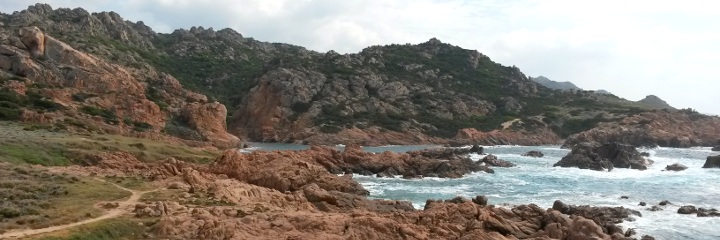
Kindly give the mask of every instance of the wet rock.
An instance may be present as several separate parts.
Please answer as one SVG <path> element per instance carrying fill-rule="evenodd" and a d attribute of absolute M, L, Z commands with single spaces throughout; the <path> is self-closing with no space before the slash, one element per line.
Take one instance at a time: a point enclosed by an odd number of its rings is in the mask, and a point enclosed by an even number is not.
<path fill-rule="evenodd" d="M 576 167 L 582 169 L 588 169 L 600 171 L 606 170 L 609 171 L 613 169 L 613 164 L 609 160 L 605 159 L 601 156 L 596 153 L 597 145 L 592 143 L 582 143 L 575 146 L 569 154 L 564 157 L 558 162 L 553 165 L 553 167 Z"/>
<path fill-rule="evenodd" d="M 624 233 L 624 237 L 631 237 L 637 234 L 636 233 L 636 232 L 634 228 L 628 228 L 626 232 Z"/>
<path fill-rule="evenodd" d="M 535 150 L 531 150 L 522 155 L 522 156 L 526 156 L 531 157 L 540 158 L 544 157 L 544 154 L 542 152 Z"/>
<path fill-rule="evenodd" d="M 667 200 L 664 200 L 659 203 L 660 206 L 664 206 L 669 204 L 673 204 L 671 202 Z"/>
<path fill-rule="evenodd" d="M 620 199 L 629 199 L 629 197 L 627 196 L 621 196 Z"/>
<path fill-rule="evenodd" d="M 641 152 L 641 154 L 640 152 L 641 156 L 645 157 L 649 157 L 650 155 L 650 153 L 646 152 Z"/>
<path fill-rule="evenodd" d="M 720 151 L 720 146 L 716 146 L 712 148 L 711 151 Z"/>
<path fill-rule="evenodd" d="M 498 167 L 512 167 L 516 165 L 512 163 L 504 160 L 499 159 L 494 155 L 491 154 L 483 158 L 481 161 L 482 162 L 489 166 Z"/>
<path fill-rule="evenodd" d="M 680 214 L 694 214 L 698 212 L 696 208 L 695 207 L 691 205 L 686 205 L 688 206 L 683 206 L 678 209 L 677 213 Z"/>
<path fill-rule="evenodd" d="M 641 202 L 640 201 L 639 206 L 646 206 L 647 205 L 646 202 Z"/>
<path fill-rule="evenodd" d="M 662 211 L 663 209 L 657 206 L 652 206 L 651 208 L 647 208 L 646 210 L 651 211 Z"/>
<path fill-rule="evenodd" d="M 720 168 L 720 156 L 711 156 L 707 157 L 706 161 L 702 168 Z"/>
<path fill-rule="evenodd" d="M 655 238 L 651 236 L 647 235 L 643 235 L 641 239 L 642 240 L 655 240 Z"/>
<path fill-rule="evenodd" d="M 478 145 L 479 144 L 475 144 L 471 147 L 470 152 L 470 153 L 483 154 L 484 152 L 484 148 Z"/>
<path fill-rule="evenodd" d="M 472 199 L 472 202 L 477 204 L 481 206 L 483 206 L 487 205 L 488 201 L 488 199 L 487 197 L 482 195 L 479 195 Z"/>
<path fill-rule="evenodd" d="M 712 208 L 713 209 L 698 208 L 697 211 L 697 217 L 720 217 L 720 212 L 717 211 L 719 210 Z"/>
<path fill-rule="evenodd" d="M 582 169 L 589 169 L 601 171 L 606 170 L 610 171 L 614 168 L 627 168 L 643 170 L 647 169 L 648 165 L 653 164 L 642 157 L 635 147 L 629 145 L 617 143 L 609 143 L 600 145 L 593 143 L 582 143 L 573 147 L 572 151 L 553 166 L 568 167 L 576 167 Z"/>
<path fill-rule="evenodd" d="M 684 165 L 677 163 L 673 163 L 675 164 L 667 165 L 665 169 L 665 170 L 672 171 L 682 171 L 687 169 L 688 167 Z"/>

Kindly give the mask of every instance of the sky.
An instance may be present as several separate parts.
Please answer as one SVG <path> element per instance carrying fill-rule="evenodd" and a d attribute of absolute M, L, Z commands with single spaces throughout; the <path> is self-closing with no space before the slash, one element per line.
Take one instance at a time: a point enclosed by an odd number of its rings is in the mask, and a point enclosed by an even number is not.
<path fill-rule="evenodd" d="M 434 37 L 446 43 L 480 51 L 495 61 L 508 66 L 517 66 L 528 76 L 545 76 L 556 81 L 570 81 L 582 88 L 590 90 L 604 89 L 629 100 L 639 100 L 650 94 L 658 96 L 677 108 L 693 108 L 702 113 L 720 115 L 720 81 L 714 71 L 720 67 L 720 2 L 709 0 L 686 0 L 682 1 L 644 0 L 623 1 L 617 0 L 592 1 L 560 0 L 287 0 L 83 0 L 45 0 L 53 7 L 84 8 L 90 12 L 115 11 L 127 20 L 142 21 L 157 32 L 171 32 L 175 29 L 195 26 L 212 27 L 218 30 L 229 26 L 247 37 L 263 41 L 289 43 L 322 52 L 333 50 L 342 53 L 356 53 L 368 46 L 425 42 Z M 25 9 L 37 1 L 13 0 L 0 2 L 0 12 L 9 13 Z"/>

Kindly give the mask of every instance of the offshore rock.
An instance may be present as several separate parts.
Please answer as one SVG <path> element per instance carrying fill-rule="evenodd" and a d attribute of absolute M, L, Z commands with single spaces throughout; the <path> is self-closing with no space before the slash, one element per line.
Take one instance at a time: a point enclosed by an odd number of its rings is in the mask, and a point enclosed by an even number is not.
<path fill-rule="evenodd" d="M 706 161 L 702 168 L 720 168 L 720 156 L 711 156 L 707 157 Z"/>
<path fill-rule="evenodd" d="M 592 143 L 582 143 L 573 147 L 572 151 L 553 166 L 568 167 L 577 167 L 583 169 L 588 169 L 601 171 L 606 170 L 610 171 L 614 168 L 627 168 L 643 170 L 647 169 L 647 165 L 652 163 L 644 159 L 634 146 L 616 143 L 612 143 L 599 145 Z"/>
<path fill-rule="evenodd" d="M 688 167 L 684 165 L 677 163 L 673 163 L 675 164 L 667 165 L 665 169 L 665 170 L 672 171 L 682 171 L 687 169 Z"/>

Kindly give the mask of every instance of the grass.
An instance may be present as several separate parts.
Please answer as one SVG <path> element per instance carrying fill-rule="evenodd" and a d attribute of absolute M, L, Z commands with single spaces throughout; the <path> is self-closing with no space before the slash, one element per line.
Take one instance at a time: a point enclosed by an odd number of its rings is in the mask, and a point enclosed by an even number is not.
<path fill-rule="evenodd" d="M 102 213 L 101 210 L 91 207 L 96 203 L 103 201 L 118 201 L 128 197 L 132 194 L 109 184 L 86 177 L 80 177 L 63 174 L 50 173 L 41 168 L 28 166 L 3 163 L 0 167 L 0 199 L 4 199 L 0 204 L 0 214 L 3 218 L 0 222 L 0 231 L 21 228 L 31 228 L 35 229 L 75 222 L 98 216 Z"/>
<path fill-rule="evenodd" d="M 161 141 L 112 135 L 79 135 L 55 131 L 45 128 L 33 126 L 29 127 L 7 122 L 0 122 L 0 158 L 0 162 L 37 164 L 47 166 L 63 166 L 75 164 L 85 164 L 84 155 L 102 152 L 115 151 L 127 152 L 136 156 L 140 161 L 150 162 L 162 160 L 171 157 L 188 162 L 201 163 L 208 163 L 219 155 L 219 151 L 202 150 L 179 144 L 174 144 Z"/>
<path fill-rule="evenodd" d="M 35 237 L 34 239 L 47 240 L 109 240 L 124 239 L 128 240 L 137 239 L 148 239 L 149 236 L 146 235 L 148 228 L 152 228 L 157 221 L 156 219 L 144 219 L 141 221 L 136 219 L 120 218 L 116 218 L 80 226 L 67 230 L 48 234 Z"/>

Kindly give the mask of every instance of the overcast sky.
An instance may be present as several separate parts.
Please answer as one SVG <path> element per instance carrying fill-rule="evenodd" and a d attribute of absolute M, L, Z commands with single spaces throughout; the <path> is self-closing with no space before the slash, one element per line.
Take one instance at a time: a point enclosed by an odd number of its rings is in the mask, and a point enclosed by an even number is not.
<path fill-rule="evenodd" d="M 434 36 L 444 42 L 482 52 L 495 61 L 507 65 L 516 65 L 528 76 L 543 75 L 555 81 L 571 81 L 585 90 L 605 89 L 629 100 L 638 100 L 649 94 L 655 94 L 679 109 L 690 107 L 704 113 L 720 114 L 720 80 L 713 70 L 720 69 L 720 2 L 695 0 L 673 1 L 643 0 L 623 1 L 615 0 L 593 1 L 561 0 L 444 0 L 202 0 L 46 0 L 52 7 L 82 7 L 92 12 L 115 11 L 128 20 L 144 22 L 158 32 L 170 32 L 175 29 L 196 26 L 212 27 L 216 29 L 231 27 L 246 36 L 264 41 L 290 43 L 323 52 L 333 50 L 343 53 L 355 53 L 368 46 L 395 43 L 422 43 Z M 36 1 L 18 0 L 0 2 L 0 11 L 6 13 L 24 9 Z"/>

